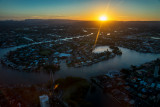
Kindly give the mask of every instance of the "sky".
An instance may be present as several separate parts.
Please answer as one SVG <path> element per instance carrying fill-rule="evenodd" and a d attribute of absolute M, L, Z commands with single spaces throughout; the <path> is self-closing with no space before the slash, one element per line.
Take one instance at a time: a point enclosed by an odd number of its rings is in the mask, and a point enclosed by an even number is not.
<path fill-rule="evenodd" d="M 107 16 L 109 20 L 126 21 L 160 21 L 160 0 L 0 0 L 0 20 L 14 20 L 35 19 L 61 19 L 82 20 L 98 20 L 98 19 L 101 15 L 105 15 Z"/>

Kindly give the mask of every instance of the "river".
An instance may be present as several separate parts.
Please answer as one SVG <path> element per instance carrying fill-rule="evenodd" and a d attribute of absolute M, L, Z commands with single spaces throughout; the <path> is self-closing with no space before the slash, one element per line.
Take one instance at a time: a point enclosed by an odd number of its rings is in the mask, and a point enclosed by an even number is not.
<path fill-rule="evenodd" d="M 107 73 L 110 70 L 119 70 L 123 68 L 127 68 L 131 66 L 129 65 L 139 65 L 156 59 L 160 57 L 160 54 L 142 53 L 131 50 L 125 48 L 119 47 L 121 49 L 122 53 L 122 55 L 121 56 L 117 56 L 111 59 L 94 64 L 90 66 L 86 66 L 79 68 L 67 67 L 64 60 L 62 61 L 61 62 L 61 69 L 54 74 L 54 78 L 56 79 L 59 78 L 63 78 L 69 76 L 79 77 L 88 78 L 92 76 L 95 76 Z M 4 85 L 23 84 L 37 84 L 48 82 L 46 81 L 50 80 L 50 76 L 48 73 L 42 72 L 34 73 L 36 72 L 21 72 L 8 68 L 8 67 L 1 64 L 0 65 L 0 85 Z M 1 49 L 0 50 L 0 57 L 2 57 L 10 51 L 26 46 L 27 45 L 22 45 L 24 46 L 18 46 L 9 48 Z M 106 50 L 104 46 L 100 46 L 96 48 L 101 48 L 97 50 L 100 51 Z M 108 48 L 107 45 L 106 48 Z M 29 46 L 28 44 L 27 46 Z"/>

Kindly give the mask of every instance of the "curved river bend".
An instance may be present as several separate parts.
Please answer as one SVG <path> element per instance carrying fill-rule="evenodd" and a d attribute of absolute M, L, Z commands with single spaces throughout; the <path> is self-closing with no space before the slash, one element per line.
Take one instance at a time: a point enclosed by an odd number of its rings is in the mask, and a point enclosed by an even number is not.
<path fill-rule="evenodd" d="M 79 68 L 67 67 L 64 60 L 61 63 L 61 69 L 54 74 L 54 78 L 57 79 L 57 78 L 61 78 L 69 76 L 73 76 L 87 78 L 98 75 L 104 74 L 110 70 L 119 70 L 123 68 L 127 68 L 131 66 L 129 65 L 139 65 L 156 59 L 160 57 L 160 54 L 142 53 L 137 52 L 135 51 L 120 47 L 121 50 L 123 54 L 121 55 L 123 56 L 117 56 L 109 60 L 104 61 L 94 64 L 90 66 L 86 66 Z M 42 72 L 38 73 L 28 72 L 30 73 L 24 72 L 19 72 L 11 69 L 1 64 L 0 65 L 0 85 L 4 85 L 21 84 L 31 84 L 44 83 L 50 80 L 50 75 L 47 73 Z M 2 57 L 8 52 L 25 46 L 27 45 L 22 45 L 24 46 L 19 46 L 10 48 L 0 49 L 0 57 Z M 102 50 L 101 48 L 105 49 L 104 45 L 103 47 L 97 47 L 101 50 Z M 108 48 L 107 45 L 106 48 Z"/>

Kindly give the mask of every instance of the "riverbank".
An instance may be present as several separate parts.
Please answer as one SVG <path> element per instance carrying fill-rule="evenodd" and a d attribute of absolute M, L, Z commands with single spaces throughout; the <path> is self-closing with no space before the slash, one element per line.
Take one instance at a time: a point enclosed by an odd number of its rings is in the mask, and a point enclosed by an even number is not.
<path fill-rule="evenodd" d="M 126 105 L 131 106 L 151 106 L 153 105 L 158 106 L 158 104 L 160 104 L 159 96 L 160 88 L 160 78 L 159 80 L 160 72 L 160 59 L 158 59 L 153 61 L 145 63 L 139 66 L 132 66 L 128 69 L 123 69 L 119 72 L 120 71 L 115 72 L 115 71 L 108 72 L 107 74 L 95 77 L 91 79 L 91 80 L 99 86 L 101 87 L 104 92 L 104 93 L 108 93 L 112 95 L 122 106 Z"/>
<path fill-rule="evenodd" d="M 129 65 L 139 65 L 153 60 L 158 58 L 160 55 L 158 54 L 147 54 L 141 53 L 131 50 L 123 48 L 120 47 L 120 51 L 121 50 L 123 54 L 121 56 L 117 56 L 113 58 L 106 61 L 102 61 L 93 65 L 89 66 L 86 66 L 78 68 L 69 67 L 65 64 L 67 63 L 63 61 L 60 63 L 61 69 L 57 72 L 55 72 L 54 77 L 56 79 L 60 78 L 64 78 L 68 76 L 72 76 L 79 77 L 88 78 L 92 76 L 101 75 L 106 73 L 111 70 L 119 70 L 123 68 L 127 68 L 131 66 Z M 50 76 L 48 73 L 40 72 L 37 73 L 19 72 L 15 70 L 13 70 L 7 67 L 0 64 L 0 79 L 1 85 L 10 84 L 32 84 L 43 83 L 47 82 L 50 78 Z M 5 50 L 3 49 L 0 54 L 2 56 L 12 50 L 13 50 L 17 49 L 15 47 L 13 48 L 8 48 Z"/>
<path fill-rule="evenodd" d="M 61 41 L 59 44 L 57 41 L 55 42 L 44 43 L 38 44 L 29 45 L 25 47 L 19 48 L 17 50 L 13 51 L 10 52 L 1 59 L 2 64 L 4 64 L 16 70 L 29 72 L 46 71 L 50 70 L 54 72 L 60 69 L 60 61 L 64 59 L 67 59 L 66 62 L 69 67 L 79 67 L 88 66 L 99 62 L 104 60 L 108 60 L 114 57 L 122 54 L 121 50 L 118 47 L 112 46 L 112 50 L 110 51 L 107 50 L 100 53 L 96 53 L 92 48 L 92 45 L 86 44 L 77 44 L 77 43 L 70 40 L 71 41 Z"/>

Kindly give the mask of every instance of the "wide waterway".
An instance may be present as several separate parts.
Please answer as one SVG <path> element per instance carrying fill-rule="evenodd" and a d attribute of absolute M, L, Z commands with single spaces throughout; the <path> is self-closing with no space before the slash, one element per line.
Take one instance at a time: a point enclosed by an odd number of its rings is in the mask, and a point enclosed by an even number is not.
<path fill-rule="evenodd" d="M 61 69 L 54 74 L 54 78 L 57 79 L 57 78 L 61 78 L 69 76 L 81 77 L 85 78 L 89 78 L 89 77 L 103 74 L 107 73 L 110 70 L 119 70 L 123 68 L 127 68 L 131 66 L 129 65 L 139 65 L 156 59 L 160 57 L 160 54 L 142 53 L 137 52 L 135 51 L 120 47 L 122 54 L 121 56 L 117 56 L 111 59 L 94 64 L 90 66 L 86 66 L 79 68 L 67 67 L 64 60 L 61 63 Z M 50 75 L 47 73 L 42 72 L 38 73 L 32 72 L 22 72 L 16 71 L 5 66 L 1 64 L 0 65 L 0 85 L 24 84 L 32 84 L 43 83 L 47 82 L 50 78 Z M 0 57 L 2 57 L 8 52 L 14 50 L 18 48 L 25 47 L 23 46 L 19 46 L 15 47 L 2 49 L 0 49 Z M 100 46 L 96 50 L 99 52 L 108 49 L 108 47 Z"/>

